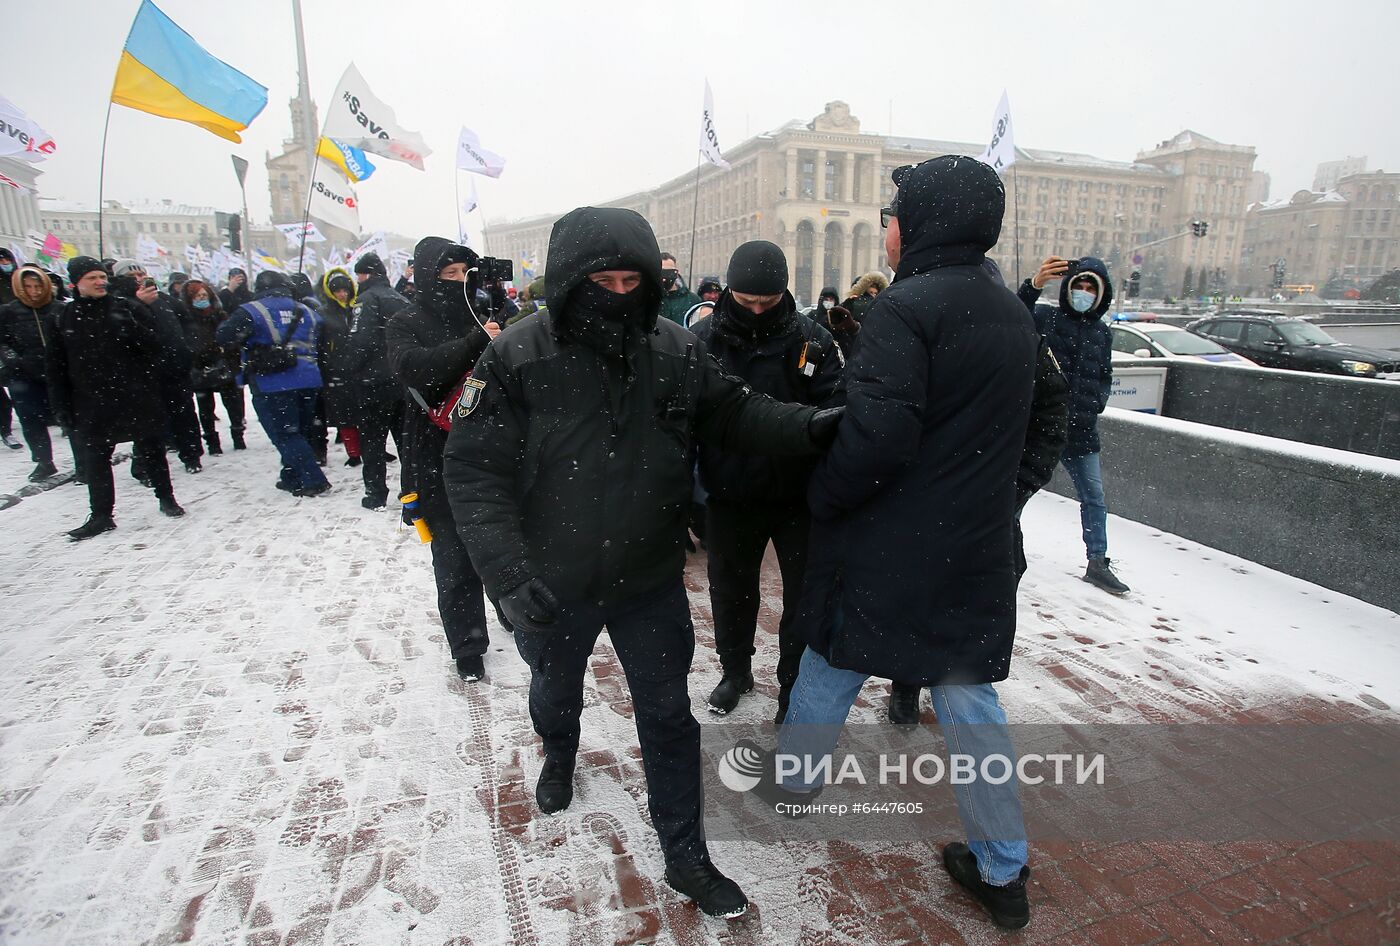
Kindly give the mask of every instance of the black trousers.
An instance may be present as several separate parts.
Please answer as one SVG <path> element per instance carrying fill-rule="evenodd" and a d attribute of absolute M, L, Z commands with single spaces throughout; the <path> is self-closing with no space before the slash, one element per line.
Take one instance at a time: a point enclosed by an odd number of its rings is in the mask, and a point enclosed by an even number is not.
<path fill-rule="evenodd" d="M 82 450 L 82 461 L 79 466 L 87 481 L 91 510 L 94 515 L 111 516 L 115 506 L 115 491 L 111 461 L 115 445 L 80 434 L 76 437 L 75 448 Z M 172 499 L 173 493 L 169 470 L 166 460 L 166 445 L 163 437 L 137 439 L 133 445 L 133 461 L 139 461 L 146 476 L 150 479 L 154 493 L 160 499 Z"/>
<path fill-rule="evenodd" d="M 777 677 L 781 689 L 788 692 L 795 681 L 805 644 L 793 627 L 798 611 L 806 565 L 811 518 L 805 504 L 778 507 L 730 503 L 709 497 L 707 523 L 708 570 L 717 653 L 726 674 L 747 672 L 751 667 L 760 601 L 760 572 L 767 546 L 771 540 L 777 554 L 783 585 L 783 612 L 778 626 L 779 650 Z"/>
<path fill-rule="evenodd" d="M 431 547 L 439 608 L 452 658 L 483 656 L 488 648 L 488 636 L 483 585 L 458 534 L 444 490 L 440 482 L 438 490 L 423 499 L 420 509 L 432 533 Z"/>
<path fill-rule="evenodd" d="M 674 581 L 612 608 L 572 602 L 561 608 L 556 628 L 547 632 L 517 630 L 514 636 L 521 655 L 531 669 L 529 706 L 534 729 L 543 741 L 546 756 L 569 758 L 578 752 L 585 672 L 598 637 L 605 626 L 629 686 L 648 793 L 648 806 L 668 865 L 690 866 L 708 857 L 703 828 L 703 799 L 699 726 L 691 711 L 687 680 L 694 650 L 694 632 L 683 582 L 678 575 Z"/>
<path fill-rule="evenodd" d="M 220 397 L 227 415 L 231 432 L 242 432 L 246 425 L 246 405 L 243 387 L 236 386 L 218 391 L 196 391 L 196 398 L 199 420 L 206 443 L 211 445 L 218 441 L 217 420 L 215 410 L 215 394 Z"/>
<path fill-rule="evenodd" d="M 371 405 L 362 412 L 357 425 L 362 463 L 362 473 L 366 495 L 379 498 L 387 497 L 387 440 L 392 435 L 396 452 L 402 456 L 401 441 L 402 415 L 404 404 L 400 399 L 389 402 Z"/>
<path fill-rule="evenodd" d="M 170 426 L 171 440 L 182 463 L 196 462 L 204 453 L 200 432 L 200 424 L 195 408 L 193 392 L 187 383 L 168 382 L 162 385 L 162 396 Z"/>

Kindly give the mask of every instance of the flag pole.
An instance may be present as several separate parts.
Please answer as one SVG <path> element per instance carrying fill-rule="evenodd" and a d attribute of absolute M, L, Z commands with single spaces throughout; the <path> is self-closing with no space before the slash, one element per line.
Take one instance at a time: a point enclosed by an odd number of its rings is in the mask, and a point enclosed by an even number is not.
<path fill-rule="evenodd" d="M 454 204 L 459 242 L 463 242 L 464 232 L 463 234 L 462 211 L 460 196 L 460 170 L 454 168 Z"/>
<path fill-rule="evenodd" d="M 1015 272 L 1014 284 L 1019 287 L 1021 280 L 1021 261 L 1019 241 L 1019 185 L 1015 161 L 1011 167 L 1013 182 L 1013 216 L 1014 238 Z"/>
<path fill-rule="evenodd" d="M 692 218 L 692 225 L 686 289 L 689 290 L 693 284 L 694 260 L 698 213 L 699 184 L 702 165 L 702 155 L 698 154 L 694 187 L 694 198 Z"/>
<path fill-rule="evenodd" d="M 298 274 L 303 274 L 303 265 L 309 219 L 310 204 L 314 191 L 315 179 L 319 161 L 313 161 L 311 173 L 308 184 L 308 192 L 302 222 L 300 237 L 300 245 L 298 263 Z"/>
<path fill-rule="evenodd" d="M 105 156 L 113 101 L 109 94 L 105 118 L 99 164 L 98 222 L 99 236 L 99 259 L 105 258 L 104 196 L 105 186 Z M 114 74 L 113 93 L 115 92 L 115 76 Z"/>

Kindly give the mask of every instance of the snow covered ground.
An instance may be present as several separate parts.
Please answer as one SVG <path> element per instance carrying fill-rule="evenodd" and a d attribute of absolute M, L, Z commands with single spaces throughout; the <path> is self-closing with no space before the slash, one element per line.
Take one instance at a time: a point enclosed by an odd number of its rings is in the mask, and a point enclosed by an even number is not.
<path fill-rule="evenodd" d="M 715 845 L 715 861 L 744 886 L 756 906 L 741 923 L 706 920 L 663 885 L 661 856 L 648 823 L 625 681 L 604 637 L 592 663 L 576 802 L 563 816 L 537 817 L 531 794 L 539 756 L 524 704 L 526 673 L 508 635 L 494 627 L 486 682 L 464 686 L 452 673 L 434 603 L 428 553 L 392 511 L 361 510 L 358 477 L 333 447 L 332 495 L 299 501 L 273 489 L 277 459 L 258 430 L 248 451 L 207 459 L 203 475 L 172 474 L 187 518 L 165 520 L 151 495 L 118 469 L 117 532 L 74 546 L 60 534 L 86 517 L 86 491 L 67 485 L 0 511 L 0 575 L 0 941 L 9 944 L 242 944 L 745 943 L 999 943 L 1007 940 L 944 877 L 931 844 L 892 840 L 871 851 L 845 844 Z M 1400 619 L 1395 614 L 1134 523 L 1110 520 L 1111 553 L 1134 593 L 1117 600 L 1083 583 L 1077 506 L 1048 494 L 1034 500 L 1025 519 L 1030 570 L 1023 584 L 1016 664 L 1001 694 L 1013 720 L 1030 721 L 1396 720 L 1400 701 Z M 1399 942 L 1400 856 L 1394 845 L 1333 842 L 1321 844 L 1033 846 L 1033 923 L 1017 942 Z M 690 689 L 697 711 L 717 678 L 702 557 L 692 556 L 686 575 L 700 639 Z M 772 717 L 776 574 L 765 589 L 759 691 L 741 704 L 737 720 Z M 0 493 L 13 492 L 30 468 L 26 453 L 0 451 Z M 870 683 L 854 716 L 872 722 L 884 711 L 885 684 Z"/>

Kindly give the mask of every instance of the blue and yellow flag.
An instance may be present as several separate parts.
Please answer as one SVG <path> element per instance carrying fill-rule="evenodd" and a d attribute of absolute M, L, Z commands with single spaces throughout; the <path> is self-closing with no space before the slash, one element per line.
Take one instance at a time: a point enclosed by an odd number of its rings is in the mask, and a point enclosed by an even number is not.
<path fill-rule="evenodd" d="M 267 89 L 207 52 L 150 1 L 144 0 L 133 23 L 118 66 L 112 94 L 112 102 L 163 117 L 190 122 L 228 140 L 241 143 L 240 134 L 267 104 Z"/>
<path fill-rule="evenodd" d="M 376 166 L 370 162 L 364 151 L 337 139 L 321 137 L 318 144 L 318 155 L 338 167 L 350 182 L 358 182 L 367 179 L 376 170 Z"/>

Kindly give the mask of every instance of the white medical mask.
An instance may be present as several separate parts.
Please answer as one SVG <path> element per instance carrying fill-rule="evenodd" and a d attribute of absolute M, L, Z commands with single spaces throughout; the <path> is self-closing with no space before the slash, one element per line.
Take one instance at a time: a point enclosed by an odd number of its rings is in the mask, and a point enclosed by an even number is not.
<path fill-rule="evenodd" d="M 1078 289 L 1071 289 L 1070 294 L 1070 305 L 1076 312 L 1083 313 L 1089 312 L 1094 306 L 1096 299 L 1096 294 L 1089 291 Z"/>
<path fill-rule="evenodd" d="M 823 300 L 821 304 L 822 309 L 829 310 L 833 308 L 834 304 L 833 300 Z"/>

